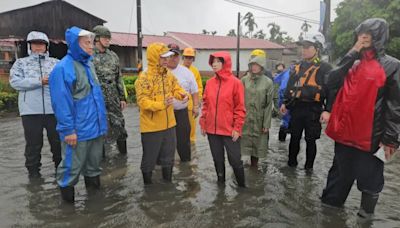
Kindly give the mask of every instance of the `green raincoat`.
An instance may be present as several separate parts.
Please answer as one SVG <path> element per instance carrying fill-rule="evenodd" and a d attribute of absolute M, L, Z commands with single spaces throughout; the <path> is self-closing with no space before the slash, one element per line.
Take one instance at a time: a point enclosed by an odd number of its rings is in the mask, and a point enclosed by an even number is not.
<path fill-rule="evenodd" d="M 243 129 L 241 144 L 241 154 L 261 158 L 265 157 L 268 150 L 269 133 L 262 133 L 262 128 L 269 129 L 271 125 L 271 120 L 273 104 L 273 93 L 274 89 L 272 80 L 263 75 L 262 71 L 258 74 L 253 74 L 249 71 L 241 80 L 245 89 L 245 95 L 246 117 Z M 249 69 L 251 64 L 255 63 L 265 68 L 266 59 L 262 57 L 255 57 L 250 60 L 249 65 Z"/>

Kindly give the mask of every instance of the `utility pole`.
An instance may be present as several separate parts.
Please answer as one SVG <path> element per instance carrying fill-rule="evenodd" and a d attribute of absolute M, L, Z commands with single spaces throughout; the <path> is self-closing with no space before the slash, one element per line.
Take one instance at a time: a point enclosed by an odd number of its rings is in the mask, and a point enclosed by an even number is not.
<path fill-rule="evenodd" d="M 139 72 L 141 71 L 143 67 L 142 64 L 142 37 L 143 39 L 142 32 L 141 13 L 141 0 L 136 0 L 137 6 L 137 43 L 138 41 L 137 49 L 138 56 L 137 54 L 137 67 Z"/>
<path fill-rule="evenodd" d="M 240 71 L 240 22 L 241 18 L 240 15 L 240 11 L 238 14 L 237 34 L 237 47 L 236 64 L 236 76 L 239 77 Z"/>
<path fill-rule="evenodd" d="M 324 0 L 325 6 L 325 15 L 323 27 L 323 31 L 322 32 L 325 37 L 327 37 L 328 33 L 331 23 L 331 0 Z"/>

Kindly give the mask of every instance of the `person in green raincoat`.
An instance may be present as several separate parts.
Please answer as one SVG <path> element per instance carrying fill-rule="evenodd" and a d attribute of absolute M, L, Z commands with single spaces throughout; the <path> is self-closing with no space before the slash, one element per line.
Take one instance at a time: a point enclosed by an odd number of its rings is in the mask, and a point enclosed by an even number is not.
<path fill-rule="evenodd" d="M 241 151 L 242 155 L 251 156 L 251 166 L 256 167 L 258 163 L 258 159 L 265 157 L 268 149 L 269 134 L 268 132 L 271 125 L 271 120 L 273 105 L 273 93 L 274 89 L 272 80 L 263 74 L 266 62 L 266 58 L 261 56 L 257 56 L 250 59 L 249 64 L 249 71 L 241 80 L 245 89 L 245 95 L 246 117 L 243 129 L 241 144 Z"/>

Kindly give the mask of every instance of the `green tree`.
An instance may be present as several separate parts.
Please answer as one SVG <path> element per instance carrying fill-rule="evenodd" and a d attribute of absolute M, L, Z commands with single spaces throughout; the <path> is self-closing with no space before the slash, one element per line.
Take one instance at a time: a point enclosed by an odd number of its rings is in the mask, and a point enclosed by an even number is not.
<path fill-rule="evenodd" d="M 388 21 L 390 32 L 390 39 L 386 49 L 388 54 L 400 58 L 400 13 L 400 0 L 345 0 L 339 4 L 336 10 L 337 16 L 333 24 L 332 29 L 329 35 L 332 41 L 332 45 L 334 58 L 342 57 L 352 46 L 354 42 L 354 30 L 358 24 L 365 20 L 365 19 L 377 17 L 383 18 Z"/>
<path fill-rule="evenodd" d="M 266 35 L 262 29 L 258 31 L 253 35 L 253 38 L 260 39 L 265 39 L 265 38 L 267 34 Z"/>
<path fill-rule="evenodd" d="M 247 31 L 246 35 L 248 34 L 249 37 L 252 37 L 252 33 L 254 32 L 255 28 L 259 27 L 258 26 L 255 22 L 255 20 L 254 16 L 251 12 L 248 12 L 248 14 L 247 12 L 243 18 L 244 22 L 245 20 L 245 26 L 249 27 L 248 28 L 248 33 Z"/>
<path fill-rule="evenodd" d="M 307 33 L 312 26 L 305 20 L 301 27 L 301 29 L 304 33 L 305 35 Z"/>
<path fill-rule="evenodd" d="M 237 36 L 235 30 L 236 29 L 231 29 L 231 31 L 230 29 L 227 35 L 227 36 L 236 37 Z"/>
<path fill-rule="evenodd" d="M 294 38 L 290 37 L 291 36 L 286 36 L 283 41 L 284 44 L 293 43 L 294 42 Z"/>
<path fill-rule="evenodd" d="M 269 33 L 270 31 L 270 36 L 269 40 L 277 43 L 282 44 L 283 43 L 285 39 L 285 35 L 288 33 L 284 31 L 281 31 L 281 27 L 275 23 L 269 23 L 268 26 L 270 28 Z"/>
<path fill-rule="evenodd" d="M 280 31 L 280 26 L 273 22 L 274 23 L 269 23 L 267 27 L 271 29 L 269 31 L 270 33 L 270 39 L 271 41 L 275 41 L 277 36 Z"/>

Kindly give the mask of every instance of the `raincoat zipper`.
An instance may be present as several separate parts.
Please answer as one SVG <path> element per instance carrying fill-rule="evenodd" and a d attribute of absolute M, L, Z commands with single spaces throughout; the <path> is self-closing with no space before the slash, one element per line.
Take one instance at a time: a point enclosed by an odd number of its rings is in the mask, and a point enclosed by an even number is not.
<path fill-rule="evenodd" d="M 218 74 L 216 74 L 217 77 L 219 81 L 219 85 L 217 93 L 216 102 L 216 106 L 215 121 L 215 134 L 217 134 L 217 120 L 218 106 L 219 96 L 221 85 L 221 80 Z"/>
<path fill-rule="evenodd" d="M 43 113 L 45 116 L 46 112 L 45 107 L 44 90 L 44 86 L 42 83 L 41 87 L 42 91 L 42 99 Z M 39 57 L 39 63 L 40 73 L 41 83 L 43 79 L 43 75 L 41 61 L 42 56 L 40 54 Z"/>

